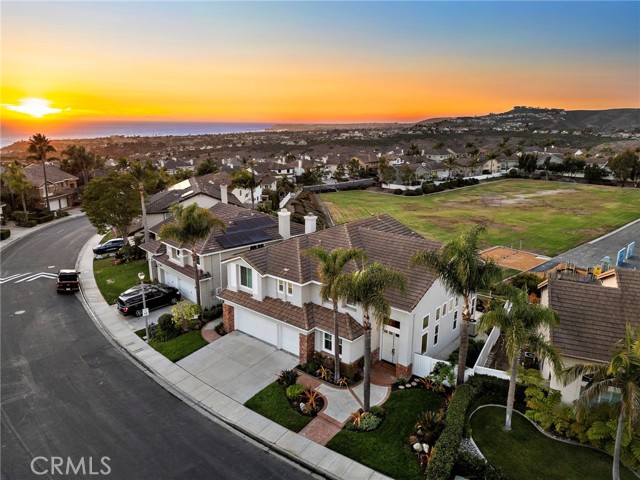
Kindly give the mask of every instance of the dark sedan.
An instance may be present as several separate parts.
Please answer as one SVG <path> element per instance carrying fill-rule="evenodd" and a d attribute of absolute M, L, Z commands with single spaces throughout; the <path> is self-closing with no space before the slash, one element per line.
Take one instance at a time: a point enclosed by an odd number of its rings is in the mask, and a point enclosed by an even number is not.
<path fill-rule="evenodd" d="M 163 306 L 176 304 L 181 298 L 181 294 L 179 290 L 169 285 L 158 283 L 160 284 L 144 284 L 144 291 L 146 307 L 150 310 L 163 307 Z M 143 316 L 143 305 L 142 290 L 140 285 L 136 285 L 122 293 L 117 300 L 116 306 L 119 312 L 124 315 L 134 315 L 138 317 Z"/>
<path fill-rule="evenodd" d="M 94 247 L 93 250 L 94 254 L 98 255 L 102 255 L 107 253 L 116 252 L 124 246 L 126 242 L 123 238 L 115 238 L 107 241 Z"/>

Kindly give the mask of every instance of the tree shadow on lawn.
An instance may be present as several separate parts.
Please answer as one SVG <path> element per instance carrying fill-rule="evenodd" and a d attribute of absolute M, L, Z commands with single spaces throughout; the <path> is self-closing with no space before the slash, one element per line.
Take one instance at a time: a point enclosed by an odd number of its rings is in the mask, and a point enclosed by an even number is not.
<path fill-rule="evenodd" d="M 570 444 L 551 439 L 540 432 L 526 419 L 518 413 L 514 412 L 511 433 L 504 430 L 505 408 L 492 406 L 482 408 L 475 412 L 471 418 L 472 437 L 490 464 L 500 468 L 505 477 L 521 480 L 536 480 L 540 479 L 551 480 L 598 480 L 611 478 L 612 457 L 605 453 L 588 447 Z M 632 480 L 637 478 L 621 464 L 621 479 Z"/>

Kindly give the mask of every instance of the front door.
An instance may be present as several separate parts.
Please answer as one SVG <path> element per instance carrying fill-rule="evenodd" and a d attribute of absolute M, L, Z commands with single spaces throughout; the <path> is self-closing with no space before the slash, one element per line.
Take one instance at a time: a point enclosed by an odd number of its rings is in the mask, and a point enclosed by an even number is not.
<path fill-rule="evenodd" d="M 382 339 L 381 359 L 388 362 L 395 364 L 397 363 L 398 354 L 397 350 L 399 346 L 399 329 L 387 325 L 383 326 Z"/>

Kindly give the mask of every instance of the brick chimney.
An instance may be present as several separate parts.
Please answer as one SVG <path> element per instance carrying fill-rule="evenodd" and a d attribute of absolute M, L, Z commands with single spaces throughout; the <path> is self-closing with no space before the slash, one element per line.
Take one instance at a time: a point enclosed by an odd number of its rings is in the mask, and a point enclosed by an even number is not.
<path fill-rule="evenodd" d="M 222 203 L 228 204 L 228 187 L 226 184 L 222 184 L 220 185 L 221 199 Z"/>
<path fill-rule="evenodd" d="M 291 213 L 287 209 L 283 208 L 278 213 L 278 219 L 279 233 L 284 240 L 290 238 L 290 219 Z"/>
<path fill-rule="evenodd" d="M 304 218 L 305 222 L 305 234 L 307 234 L 314 233 L 316 230 L 316 226 L 317 216 L 313 215 L 312 213 L 308 213 Z"/>

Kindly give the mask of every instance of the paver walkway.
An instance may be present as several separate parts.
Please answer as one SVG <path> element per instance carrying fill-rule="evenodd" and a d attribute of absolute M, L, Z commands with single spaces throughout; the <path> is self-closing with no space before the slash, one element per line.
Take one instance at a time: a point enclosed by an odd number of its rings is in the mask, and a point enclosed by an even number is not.
<path fill-rule="evenodd" d="M 319 413 L 310 423 L 299 432 L 299 434 L 321 445 L 326 445 L 335 435 L 341 431 L 342 427 L 338 422 L 328 417 L 322 413 Z"/>
<path fill-rule="evenodd" d="M 205 325 L 201 330 L 201 334 L 204 340 L 211 343 L 221 338 L 221 335 L 216 332 L 215 328 L 222 320 L 213 320 Z"/>

